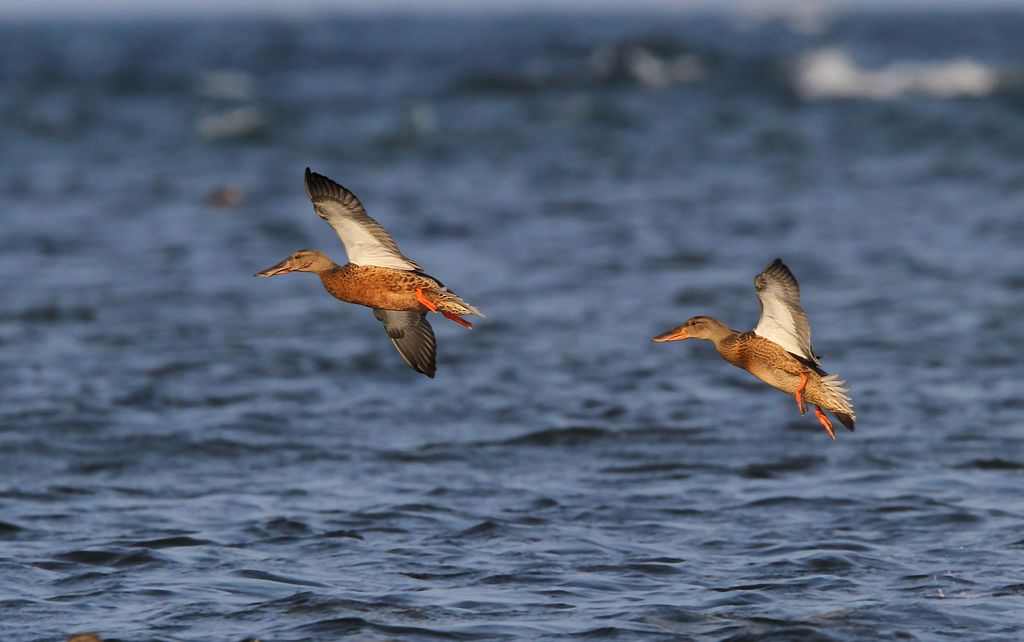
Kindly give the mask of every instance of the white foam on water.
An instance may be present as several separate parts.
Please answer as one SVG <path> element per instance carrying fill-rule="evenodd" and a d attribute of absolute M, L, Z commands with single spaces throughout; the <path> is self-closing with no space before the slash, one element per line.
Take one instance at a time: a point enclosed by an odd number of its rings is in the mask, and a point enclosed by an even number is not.
<path fill-rule="evenodd" d="M 925 95 L 946 98 L 961 96 L 984 96 L 993 92 L 999 84 L 999 73 L 990 67 L 969 59 L 959 59 L 937 62 L 898 62 L 879 69 L 868 69 L 861 66 L 843 48 L 832 47 L 815 50 L 804 55 L 798 63 L 793 80 L 797 93 L 806 100 L 838 99 L 847 98 L 891 99 L 912 94 Z"/>
<path fill-rule="evenodd" d="M 226 111 L 208 114 L 199 118 L 196 122 L 196 128 L 199 134 L 206 140 L 217 140 L 242 138 L 255 134 L 264 127 L 265 121 L 261 113 L 257 108 L 250 106 L 244 106 Z"/>

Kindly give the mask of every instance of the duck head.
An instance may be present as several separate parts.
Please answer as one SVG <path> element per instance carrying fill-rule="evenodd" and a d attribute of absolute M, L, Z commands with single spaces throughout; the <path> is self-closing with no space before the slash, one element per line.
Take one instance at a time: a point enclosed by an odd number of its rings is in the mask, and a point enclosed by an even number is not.
<path fill-rule="evenodd" d="M 319 274 L 335 266 L 334 262 L 321 252 L 314 250 L 302 250 L 295 252 L 279 263 L 255 274 L 259 277 L 268 277 L 295 271 L 313 272 Z"/>
<path fill-rule="evenodd" d="M 652 342 L 665 342 L 678 341 L 686 339 L 705 339 L 717 342 L 733 331 L 714 318 L 706 316 L 697 316 L 689 319 L 683 324 L 653 338 Z"/>

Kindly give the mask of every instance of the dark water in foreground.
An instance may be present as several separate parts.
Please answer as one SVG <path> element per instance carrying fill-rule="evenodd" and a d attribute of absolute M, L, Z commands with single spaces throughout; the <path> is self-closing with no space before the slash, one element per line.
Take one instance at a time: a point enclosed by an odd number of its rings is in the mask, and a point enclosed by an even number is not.
<path fill-rule="evenodd" d="M 425 640 L 452 639 L 1007 640 L 1024 638 L 1024 364 L 1024 102 L 1016 81 L 1024 39 L 1024 14 L 858 17 L 817 25 L 686 17 L 381 20 L 0 26 L 0 272 L 5 276 L 0 311 L 0 623 L 5 642 L 55 640 L 82 629 L 125 640 Z M 306 164 L 349 185 L 411 256 L 488 314 L 472 333 L 437 318 L 439 377 L 431 381 L 404 367 L 369 311 L 332 301 L 309 274 L 258 280 L 250 275 L 304 246 L 343 256 L 334 235 L 311 211 L 300 180 Z M 693 314 L 712 314 L 743 330 L 757 319 L 752 277 L 777 255 L 797 273 L 825 367 L 850 381 L 860 426 L 834 443 L 787 398 L 719 360 L 709 344 L 652 345 L 648 338 Z M 233 209 L 204 203 L 212 189 L 241 187 L 245 201 Z M 843 61 L 881 87 L 891 94 L 865 98 Z"/>

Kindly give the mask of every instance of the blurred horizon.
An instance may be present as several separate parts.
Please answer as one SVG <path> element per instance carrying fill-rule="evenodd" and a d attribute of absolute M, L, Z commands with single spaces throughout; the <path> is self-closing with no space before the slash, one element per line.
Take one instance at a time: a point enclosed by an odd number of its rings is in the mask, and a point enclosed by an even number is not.
<path fill-rule="evenodd" d="M 441 0 L 427 4 L 416 0 L 298 0 L 294 2 L 279 0 L 224 0 L 215 5 L 199 0 L 154 0 L 145 4 L 129 0 L 100 0 L 84 4 L 73 0 L 7 0 L 0 3 L 0 20 L 17 19 L 65 19 L 135 17 L 175 17 L 231 15 L 271 16 L 303 16 L 314 12 L 378 14 L 398 13 L 424 15 L 443 13 L 475 14 L 528 13 L 572 13 L 582 11 L 613 13 L 664 12 L 672 13 L 707 12 L 759 15 L 783 12 L 816 12 L 839 13 L 862 10 L 900 11 L 958 9 L 987 10 L 1020 8 L 1020 3 L 1012 0 L 840 0 L 830 2 L 799 0 L 640 0 L 627 7 L 611 0 L 571 0 L 553 5 L 543 0 L 490 0 L 483 2 L 468 0 Z"/>

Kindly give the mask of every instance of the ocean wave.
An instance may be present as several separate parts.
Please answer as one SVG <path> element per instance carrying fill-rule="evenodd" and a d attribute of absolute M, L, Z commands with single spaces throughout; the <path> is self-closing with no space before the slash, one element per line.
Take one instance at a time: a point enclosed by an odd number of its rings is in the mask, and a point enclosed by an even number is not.
<path fill-rule="evenodd" d="M 968 58 L 929 62 L 899 61 L 877 69 L 864 68 L 841 46 L 815 49 L 800 56 L 796 64 L 792 80 L 795 91 L 805 100 L 849 99 L 862 98 L 880 100 L 894 99 L 910 95 L 921 95 L 942 98 L 988 96 L 1000 86 L 1000 72 L 990 66 Z"/>
<path fill-rule="evenodd" d="M 595 79 L 604 83 L 626 83 L 646 87 L 657 87 L 701 81 L 707 73 L 707 62 L 701 55 L 680 45 L 673 40 L 651 39 L 652 40 L 623 41 L 599 47 L 593 51 L 589 58 L 589 66 Z"/>
<path fill-rule="evenodd" d="M 568 60 L 548 59 L 527 64 L 521 69 L 509 71 L 475 71 L 462 78 L 457 84 L 457 89 L 475 92 L 529 93 L 563 89 L 581 89 L 611 86 L 624 87 L 659 88 L 700 82 L 707 77 L 713 64 L 713 56 L 688 46 L 671 37 L 653 36 L 623 39 L 595 46 L 582 52 L 573 51 Z"/>

